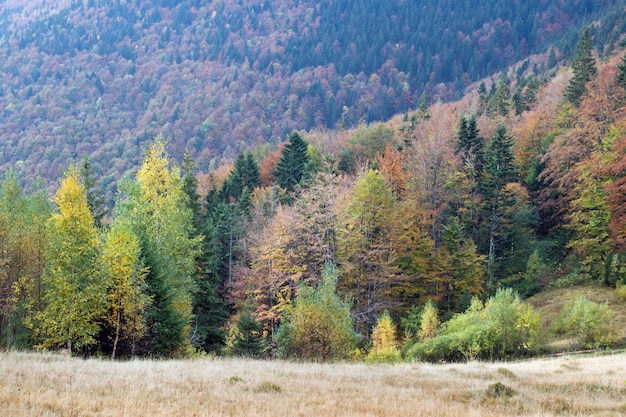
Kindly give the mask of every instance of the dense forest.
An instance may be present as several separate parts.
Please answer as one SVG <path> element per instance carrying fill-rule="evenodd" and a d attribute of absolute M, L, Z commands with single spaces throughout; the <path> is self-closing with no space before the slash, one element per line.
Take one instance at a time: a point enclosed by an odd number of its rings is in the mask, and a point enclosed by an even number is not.
<path fill-rule="evenodd" d="M 476 87 L 475 82 L 523 60 L 527 70 L 537 74 L 571 58 L 581 27 L 590 24 L 598 57 L 610 56 L 624 30 L 624 0 L 514 2 L 501 0 L 485 2 L 397 1 L 388 2 L 287 0 L 270 2 L 258 0 L 202 2 L 198 0 L 124 1 L 85 0 L 21 2 L 10 0 L 0 3 L 0 139 L 0 172 L 12 165 L 32 188 L 37 176 L 51 181 L 46 184 L 51 192 L 67 165 L 88 156 L 111 207 L 120 177 L 138 167 L 148 142 L 160 134 L 169 140 L 168 153 L 179 163 L 187 149 L 202 170 L 211 171 L 254 145 L 282 142 L 293 130 L 352 128 L 416 109 L 423 94 L 432 102 L 453 100 Z"/>
<path fill-rule="evenodd" d="M 457 102 L 429 104 L 424 94 L 417 109 L 384 122 L 336 130 L 291 132 L 285 144 L 260 146 L 238 153 L 232 164 L 208 171 L 200 169 L 189 151 L 179 164 L 169 156 L 169 144 L 161 137 L 152 138 L 137 169 L 117 183 L 116 203 L 110 210 L 89 157 L 68 167 L 51 201 L 42 183 L 25 192 L 23 172 L 9 168 L 0 187 L 0 342 L 3 347 L 63 349 L 84 354 L 181 356 L 200 351 L 253 356 L 279 356 L 321 360 L 364 356 L 368 360 L 502 358 L 536 353 L 546 344 L 538 313 L 523 299 L 546 289 L 588 283 L 612 287 L 626 300 L 626 222 L 625 215 L 626 112 L 626 54 L 623 49 L 599 61 L 590 27 L 580 31 L 570 65 L 540 76 L 522 63 L 512 67 L 488 87 L 484 82 Z M 612 310 L 581 297 L 567 304 L 549 329 L 570 338 L 573 347 L 603 347 L 618 344 L 624 335 L 612 324 Z"/>

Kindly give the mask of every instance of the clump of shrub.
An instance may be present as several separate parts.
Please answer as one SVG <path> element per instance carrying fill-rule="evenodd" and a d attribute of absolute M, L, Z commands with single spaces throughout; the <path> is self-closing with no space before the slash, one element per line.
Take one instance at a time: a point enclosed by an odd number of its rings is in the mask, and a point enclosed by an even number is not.
<path fill-rule="evenodd" d="M 282 387 L 279 385 L 272 382 L 266 381 L 264 381 L 259 384 L 254 390 L 255 393 L 278 393 L 282 392 Z"/>
<path fill-rule="evenodd" d="M 575 340 L 575 347 L 585 348 L 586 349 L 611 346 L 618 342 L 619 339 L 617 327 L 615 323 L 615 313 L 609 308 L 607 304 L 599 304 L 589 300 L 584 296 L 579 296 L 566 302 L 558 317 L 555 320 L 553 324 L 553 330 L 556 334 L 570 337 Z"/>
<path fill-rule="evenodd" d="M 366 358 L 366 363 L 395 363 L 401 361 L 401 356 L 396 339 L 396 328 L 387 310 L 378 318 L 376 326 L 373 331 L 372 340 L 372 347 Z"/>
<path fill-rule="evenodd" d="M 305 286 L 301 287 L 300 292 L 294 303 L 288 310 L 286 316 L 277 332 L 278 356 L 291 357 L 309 360 L 319 360 L 324 361 L 348 358 L 353 350 L 356 340 L 349 305 L 336 295 L 337 275 L 333 265 L 326 265 L 323 271 L 322 282 L 318 289 Z"/>
<path fill-rule="evenodd" d="M 409 347 L 406 351 L 407 358 L 433 361 L 442 360 L 470 360 L 479 358 L 490 359 L 502 359 L 513 356 L 520 356 L 531 352 L 537 348 L 539 344 L 541 326 L 539 313 L 535 311 L 531 305 L 522 301 L 517 293 L 510 289 L 498 290 L 496 295 L 483 304 L 479 299 L 474 298 L 469 308 L 466 312 L 454 316 L 447 322 L 443 324 L 437 336 L 420 341 Z"/>
<path fill-rule="evenodd" d="M 515 391 L 511 388 L 505 385 L 500 382 L 496 382 L 496 383 L 489 385 L 486 391 L 487 397 L 492 398 L 507 397 L 511 397 L 515 395 Z"/>

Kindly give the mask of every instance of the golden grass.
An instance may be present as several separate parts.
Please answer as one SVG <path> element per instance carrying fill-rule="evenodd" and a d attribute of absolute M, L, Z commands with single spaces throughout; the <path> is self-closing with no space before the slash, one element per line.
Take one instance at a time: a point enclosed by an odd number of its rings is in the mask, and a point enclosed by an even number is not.
<path fill-rule="evenodd" d="M 368 365 L 360 364 L 304 364 L 276 361 L 258 361 L 235 359 L 202 359 L 175 361 L 132 360 L 126 363 L 92 359 L 84 360 L 49 354 L 19 353 L 0 353 L 0 416 L 22 417 L 27 416 L 186 416 L 403 416 L 617 416 L 626 414 L 626 354 L 589 357 L 567 357 L 508 363 L 430 364 Z"/>

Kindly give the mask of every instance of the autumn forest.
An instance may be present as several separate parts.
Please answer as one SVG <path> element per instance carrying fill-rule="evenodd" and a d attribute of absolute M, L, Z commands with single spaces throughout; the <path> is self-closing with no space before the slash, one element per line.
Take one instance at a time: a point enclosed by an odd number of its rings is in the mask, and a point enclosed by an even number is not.
<path fill-rule="evenodd" d="M 549 289 L 593 284 L 614 291 L 626 303 L 626 53 L 623 42 L 603 35 L 601 24 L 577 30 L 568 60 L 555 47 L 524 61 L 514 54 L 492 69 L 472 60 L 475 69 L 421 78 L 383 90 L 397 101 L 383 113 L 372 113 L 372 103 L 388 103 L 364 90 L 343 104 L 312 114 L 305 107 L 277 110 L 277 103 L 256 102 L 259 109 L 286 116 L 268 132 L 256 135 L 258 116 L 250 117 L 249 142 L 230 147 L 227 134 L 213 147 L 204 139 L 228 125 L 205 119 L 199 134 L 178 131 L 179 121 L 198 115 L 177 105 L 163 134 L 155 127 L 163 120 L 155 115 L 121 155 L 103 163 L 105 147 L 79 155 L 51 158 L 63 174 L 55 186 L 38 179 L 5 151 L 0 189 L 0 348 L 12 349 L 63 350 L 73 355 L 118 357 L 181 357 L 208 354 L 329 361 L 343 359 L 367 361 L 505 359 L 569 349 L 596 349 L 623 345 L 625 336 L 609 306 L 581 297 L 569 301 L 549 324 L 527 299 Z M 362 86 L 399 83 L 401 73 L 395 66 Z M 25 48 L 32 42 L 54 55 L 56 37 L 33 39 L 22 33 Z M 291 66 L 311 69 L 318 52 L 294 56 Z M 251 59 L 233 52 L 229 59 L 237 60 L 242 84 Z M 183 35 L 188 17 L 179 13 L 180 24 L 160 37 Z M 86 33 L 76 53 L 100 47 Z M 122 49 L 131 75 L 137 51 Z M 345 75 L 335 90 L 350 95 Z M 357 72 L 356 65 L 346 61 L 339 72 Z M 550 345 L 558 337 L 569 340 L 567 347 Z M 269 6 L 257 11 L 261 17 L 274 13 Z M 41 100 L 46 94 L 34 92 L 27 100 Z M 301 125 L 294 114 L 314 118 Z M 66 23 L 81 3 L 73 1 Z M 4 106 L 7 121 L 18 114 Z M 597 48 L 596 35 L 611 47 Z M 176 66 L 176 54 L 162 60 Z M 526 42 L 528 48 L 540 49 L 539 42 Z M 221 54 L 208 47 L 203 54 Z M 93 75 L 95 93 L 100 75 Z M 371 102 L 356 110 L 367 96 Z"/>

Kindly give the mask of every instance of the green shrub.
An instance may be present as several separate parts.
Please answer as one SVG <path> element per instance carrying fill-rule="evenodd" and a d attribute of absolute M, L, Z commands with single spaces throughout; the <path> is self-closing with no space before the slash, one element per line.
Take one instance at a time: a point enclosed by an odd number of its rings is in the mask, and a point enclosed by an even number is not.
<path fill-rule="evenodd" d="M 469 360 L 479 358 L 505 358 L 511 356 L 518 356 L 534 350 L 538 347 L 540 332 L 540 316 L 529 304 L 522 302 L 518 295 L 509 289 L 499 291 L 484 304 L 479 300 L 475 298 L 466 312 L 456 315 L 443 325 L 438 336 L 415 344 L 406 350 L 406 354 L 409 359 L 436 360 Z"/>
<path fill-rule="evenodd" d="M 615 322 L 615 313 L 609 309 L 608 304 L 599 304 L 589 300 L 584 296 L 578 296 L 577 298 L 567 301 L 553 324 L 553 331 L 557 334 L 571 337 L 575 339 L 575 346 L 587 349 L 589 348 L 606 347 L 613 345 L 619 340 L 617 328 Z"/>
<path fill-rule="evenodd" d="M 278 330 L 276 338 L 279 356 L 300 358 L 310 360 L 326 360 L 348 358 L 354 347 L 356 339 L 353 329 L 349 306 L 335 294 L 337 278 L 334 266 L 328 265 L 324 268 L 321 286 L 317 290 L 306 286 L 301 287 L 300 292 L 293 305 L 288 311 L 285 319 Z"/>

